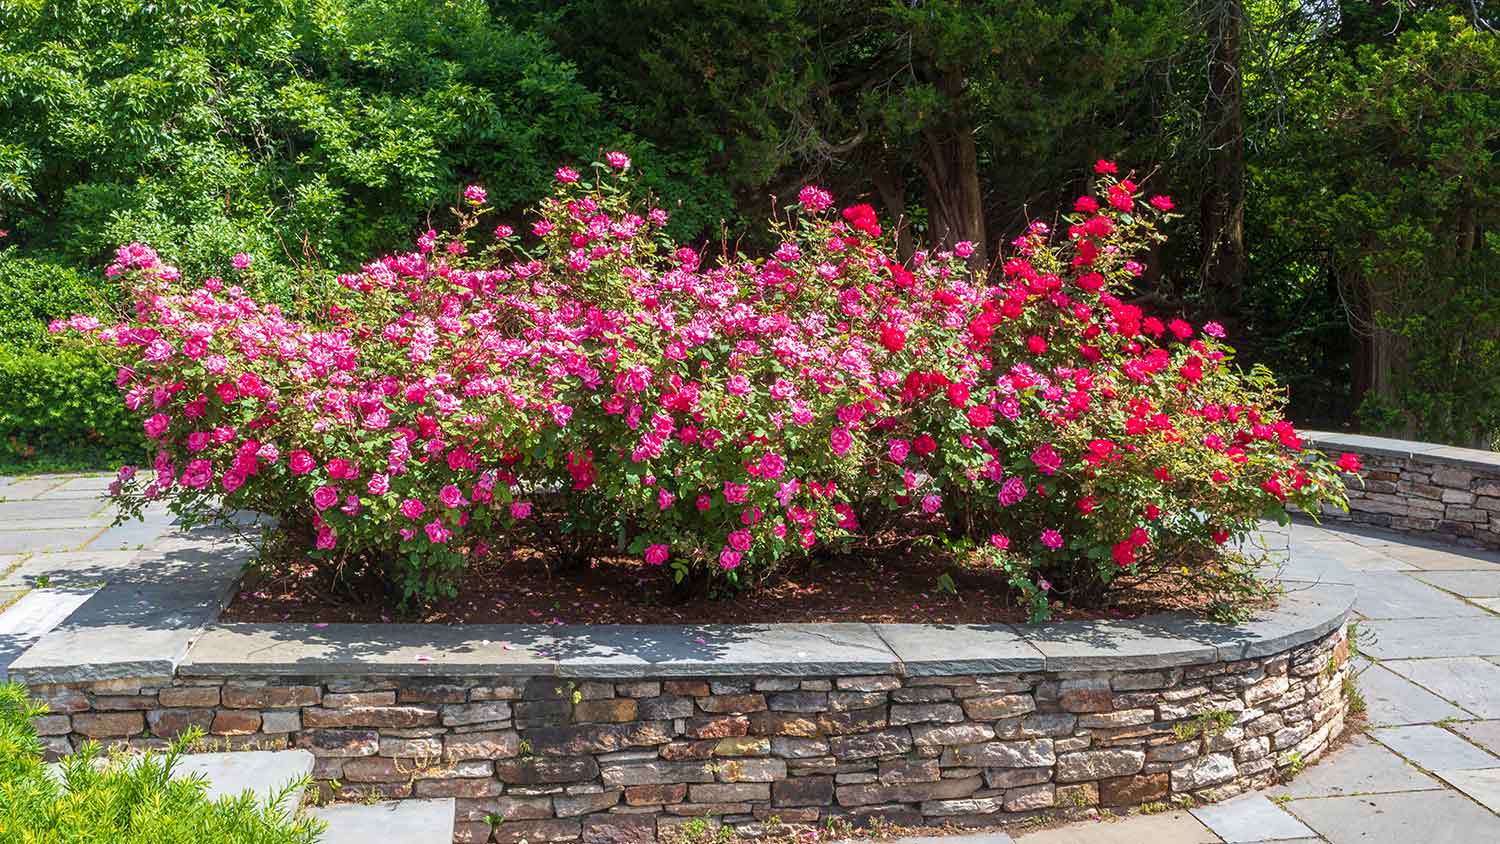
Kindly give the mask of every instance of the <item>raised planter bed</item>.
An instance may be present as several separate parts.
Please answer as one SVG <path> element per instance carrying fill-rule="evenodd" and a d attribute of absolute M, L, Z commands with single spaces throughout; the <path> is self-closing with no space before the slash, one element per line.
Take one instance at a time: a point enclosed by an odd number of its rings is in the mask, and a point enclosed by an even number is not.
<path fill-rule="evenodd" d="M 234 747 L 304 747 L 316 756 L 315 778 L 338 783 L 341 796 L 457 797 L 456 841 L 616 840 L 663 833 L 700 816 L 754 833 L 773 816 L 787 822 L 882 819 L 907 825 L 996 825 L 1046 811 L 1058 817 L 1191 796 L 1204 801 L 1269 784 L 1283 768 L 1314 760 L 1344 728 L 1345 623 L 1355 592 L 1345 584 L 1290 582 L 1280 602 L 1245 624 L 1222 625 L 1172 614 L 1125 621 L 1065 622 L 1044 626 L 887 624 L 632 626 L 208 624 L 228 593 L 223 579 L 188 572 L 171 590 L 177 600 L 156 618 L 102 605 L 134 595 L 126 586 L 101 592 L 79 621 L 48 636 L 10 668 L 54 709 L 40 724 L 51 753 L 65 754 L 88 738 L 148 747 L 195 725 Z"/>
<path fill-rule="evenodd" d="M 1348 485 L 1350 512 L 1331 510 L 1322 514 L 1323 518 L 1360 523 L 1476 547 L 1500 548 L 1500 453 L 1420 442 L 1325 432 L 1304 432 L 1304 441 L 1329 454 L 1356 452 L 1364 465 L 1363 482 Z"/>

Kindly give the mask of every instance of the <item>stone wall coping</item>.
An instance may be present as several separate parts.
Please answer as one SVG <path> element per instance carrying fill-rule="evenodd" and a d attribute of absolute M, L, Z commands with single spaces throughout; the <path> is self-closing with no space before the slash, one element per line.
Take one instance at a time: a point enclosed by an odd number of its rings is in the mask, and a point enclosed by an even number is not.
<path fill-rule="evenodd" d="M 1301 435 L 1305 443 L 1321 450 L 1339 452 L 1351 451 L 1360 454 L 1407 460 L 1415 460 L 1494 472 L 1500 472 L 1500 452 L 1465 448 L 1440 444 L 1346 433 L 1315 431 L 1301 431 Z"/>
<path fill-rule="evenodd" d="M 581 678 L 782 676 L 793 677 L 868 675 L 945 676 L 990 673 L 1145 670 L 1254 658 L 1283 652 L 1318 639 L 1344 625 L 1354 600 L 1354 588 L 1343 583 L 1290 581 L 1277 604 L 1238 624 L 1221 624 L 1175 613 L 1129 620 L 1071 621 L 1040 625 L 836 624 L 682 625 L 626 625 L 224 624 L 208 627 L 176 669 L 181 677 L 384 676 L 475 677 L 551 676 Z"/>

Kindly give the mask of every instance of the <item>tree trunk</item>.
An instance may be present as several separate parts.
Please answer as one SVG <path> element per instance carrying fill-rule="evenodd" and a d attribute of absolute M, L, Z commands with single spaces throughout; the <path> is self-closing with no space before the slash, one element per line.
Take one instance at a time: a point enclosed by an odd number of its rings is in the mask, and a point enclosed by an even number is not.
<path fill-rule="evenodd" d="M 1247 263 L 1244 240 L 1245 160 L 1243 96 L 1240 66 L 1245 23 L 1243 0 L 1210 0 L 1203 6 L 1208 47 L 1208 89 L 1204 112 L 1205 138 L 1210 153 L 1209 175 L 1201 205 L 1202 280 L 1208 292 L 1222 307 L 1231 309 L 1242 302 Z"/>
<path fill-rule="evenodd" d="M 941 134 L 936 130 L 924 130 L 924 151 L 918 162 L 926 184 L 926 198 L 930 221 L 930 236 L 935 246 L 948 248 L 961 241 L 973 242 L 975 251 L 968 261 L 971 268 L 979 270 L 987 265 L 987 241 L 984 222 L 982 196 L 977 163 L 977 152 L 972 129 L 965 120 L 956 120 L 952 127 Z"/>
<path fill-rule="evenodd" d="M 887 167 L 876 167 L 872 179 L 882 202 L 885 212 L 895 229 L 894 234 L 898 256 L 903 261 L 908 260 L 914 252 L 910 223 L 906 216 L 905 184 L 899 172 L 894 173 Z"/>

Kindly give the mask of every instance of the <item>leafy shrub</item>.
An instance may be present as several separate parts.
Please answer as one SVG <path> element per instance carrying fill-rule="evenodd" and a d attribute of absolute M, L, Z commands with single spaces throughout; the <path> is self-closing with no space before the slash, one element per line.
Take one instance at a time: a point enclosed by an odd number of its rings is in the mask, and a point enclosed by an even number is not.
<path fill-rule="evenodd" d="M 741 580 L 784 559 L 857 536 L 863 522 L 899 513 L 1007 572 L 1042 617 L 1051 593 L 1077 603 L 1097 603 L 1116 577 L 1168 570 L 1209 581 L 1226 573 L 1224 544 L 1287 508 L 1340 500 L 1342 487 L 1333 464 L 1307 453 L 1280 411 L 1283 398 L 1266 371 L 1239 372 L 1216 324 L 1163 323 L 1120 298 L 1143 267 L 1131 257 L 1162 237 L 1155 226 L 1172 208 L 1100 162 L 1097 195 L 1080 197 L 1060 234 L 1035 222 L 991 277 L 968 270 L 969 244 L 897 262 L 874 210 L 864 204 L 834 212 L 832 196 L 810 185 L 771 227 L 781 245 L 763 260 L 727 255 L 715 263 L 664 236 L 665 211 L 635 204 L 626 188 L 628 159 L 616 152 L 590 181 L 566 167 L 525 239 L 504 225 L 479 237 L 484 189 L 467 190 L 454 235 L 424 234 L 416 252 L 382 258 L 347 276 L 318 324 L 302 324 L 216 280 L 183 290 L 176 270 L 140 243 L 121 248 L 110 272 L 129 286 L 136 306 L 127 321 L 103 325 L 88 316 L 57 324 L 118 358 L 125 398 L 157 448 L 151 470 L 122 469 L 119 489 L 128 506 L 167 496 L 179 510 L 209 514 L 221 506 L 271 512 L 326 565 L 378 564 L 406 598 L 448 593 L 455 575 L 531 518 L 538 501 L 551 498 L 572 537 L 638 553 L 678 578 Z"/>
<path fill-rule="evenodd" d="M 95 276 L 53 260 L 19 257 L 13 249 L 0 249 L 0 346 L 11 348 L 50 345 L 46 324 L 59 313 L 96 312 L 107 303 L 107 294 L 114 292 L 110 286 L 101 286 Z"/>
<path fill-rule="evenodd" d="M 55 842 L 105 842 L 109 844 L 202 844 L 209 841 L 230 844 L 313 844 L 321 827 L 314 821 L 288 818 L 279 799 L 305 785 L 291 782 L 283 793 L 261 805 L 252 794 L 208 800 L 202 777 L 172 778 L 171 773 L 188 738 L 163 753 L 148 752 L 141 756 L 116 754 L 100 760 L 97 745 L 92 742 L 61 762 L 59 772 L 48 774 L 32 720 L 46 709 L 28 700 L 24 687 L 16 683 L 0 684 L 0 840 L 17 844 L 49 844 Z"/>
<path fill-rule="evenodd" d="M 145 452 L 145 439 L 131 413 L 120 404 L 112 367 L 101 364 L 97 355 L 85 354 L 75 349 L 42 349 L 0 346 L 0 466 L 54 469 L 93 468 L 139 459 Z"/>

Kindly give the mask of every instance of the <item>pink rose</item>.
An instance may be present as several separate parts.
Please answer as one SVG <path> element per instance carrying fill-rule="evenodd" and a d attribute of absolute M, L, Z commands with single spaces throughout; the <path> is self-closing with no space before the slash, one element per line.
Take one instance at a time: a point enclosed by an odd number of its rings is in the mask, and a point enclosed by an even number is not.
<path fill-rule="evenodd" d="M 1049 528 L 1042 531 L 1040 537 L 1041 543 L 1048 548 L 1055 550 L 1061 547 L 1063 543 L 1063 538 L 1061 533 L 1055 529 Z"/>
<path fill-rule="evenodd" d="M 336 486 L 328 485 L 323 485 L 316 489 L 313 496 L 313 503 L 318 510 L 325 510 L 337 503 L 339 499 L 339 493 Z"/>
<path fill-rule="evenodd" d="M 658 543 L 649 546 L 645 549 L 644 556 L 645 563 L 655 566 L 663 565 L 669 558 L 670 545 Z"/>
<path fill-rule="evenodd" d="M 451 509 L 457 509 L 463 507 L 468 503 L 457 486 L 450 484 L 445 486 L 440 490 L 439 499 L 444 506 Z"/>
<path fill-rule="evenodd" d="M 389 490 L 389 475 L 384 473 L 378 473 L 371 476 L 367 486 L 368 491 L 372 494 L 377 495 L 385 495 Z"/>
<path fill-rule="evenodd" d="M 748 551 L 753 543 L 753 539 L 750 531 L 741 529 L 733 532 L 729 534 L 728 539 L 730 546 L 736 550 L 742 552 Z"/>
<path fill-rule="evenodd" d="M 741 552 L 736 551 L 726 546 L 721 552 L 719 560 L 721 568 L 726 571 L 736 569 L 741 563 L 743 556 Z"/>
<path fill-rule="evenodd" d="M 940 511 L 942 504 L 942 497 L 936 494 L 930 494 L 923 497 L 921 504 L 921 508 L 923 512 L 929 515 L 933 515 Z"/>
<path fill-rule="evenodd" d="M 160 438 L 171 424 L 171 417 L 162 413 L 156 413 L 145 420 L 143 424 L 145 433 L 148 437 L 153 439 Z"/>
<path fill-rule="evenodd" d="M 294 475 L 304 475 L 316 468 L 316 462 L 310 454 L 310 453 L 304 450 L 293 450 L 289 456 L 289 465 L 291 470 Z"/>
<path fill-rule="evenodd" d="M 430 541 L 435 544 L 445 543 L 451 536 L 451 531 L 444 526 L 440 521 L 435 519 L 423 527 Z"/>
<path fill-rule="evenodd" d="M 843 427 L 836 427 L 831 430 L 830 437 L 831 449 L 836 456 L 842 456 L 847 453 L 851 447 L 853 442 L 853 438 L 849 430 Z"/>
<path fill-rule="evenodd" d="M 426 509 L 424 505 L 419 499 L 409 498 L 402 502 L 399 509 L 403 516 L 413 520 L 418 519 L 424 514 Z"/>
<path fill-rule="evenodd" d="M 532 512 L 532 506 L 530 502 L 522 501 L 516 501 L 511 504 L 510 509 L 511 516 L 519 521 L 528 518 Z"/>
<path fill-rule="evenodd" d="M 1038 448 L 1031 454 L 1030 458 L 1040 472 L 1045 475 L 1054 475 L 1061 467 L 1062 461 L 1060 456 L 1051 444 L 1044 444 Z"/>

